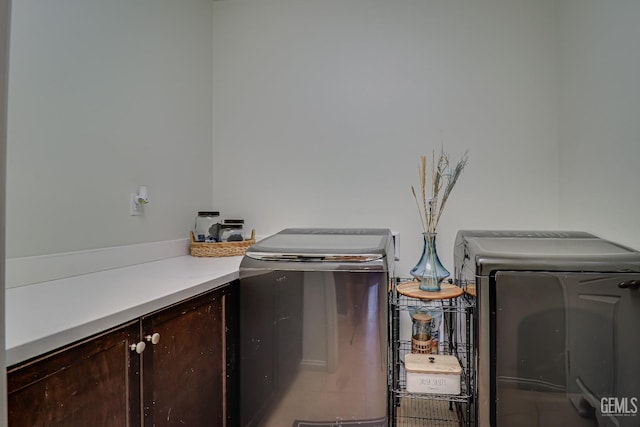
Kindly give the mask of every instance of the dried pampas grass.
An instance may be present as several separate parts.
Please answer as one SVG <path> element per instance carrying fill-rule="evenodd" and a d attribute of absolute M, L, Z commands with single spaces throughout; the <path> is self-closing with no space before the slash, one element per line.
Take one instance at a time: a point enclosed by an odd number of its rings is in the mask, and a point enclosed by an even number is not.
<path fill-rule="evenodd" d="M 448 154 L 441 149 L 439 156 L 437 158 L 434 151 L 431 164 L 431 173 L 427 175 L 427 156 L 420 156 L 419 174 L 420 186 L 420 194 L 418 195 L 414 187 L 411 186 L 412 193 L 417 205 L 424 231 L 435 233 L 439 221 L 451 193 L 462 173 L 468 161 L 468 151 L 466 151 L 452 169 Z M 429 175 L 429 183 L 427 178 Z"/>

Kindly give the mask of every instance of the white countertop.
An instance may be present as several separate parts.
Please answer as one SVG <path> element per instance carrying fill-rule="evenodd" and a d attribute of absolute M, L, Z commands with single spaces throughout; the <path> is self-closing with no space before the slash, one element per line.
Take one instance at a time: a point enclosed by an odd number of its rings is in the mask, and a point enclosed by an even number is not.
<path fill-rule="evenodd" d="M 6 362 L 9 366 L 132 320 L 161 308 L 223 285 L 238 278 L 238 270 L 242 256 L 217 258 L 195 257 L 187 255 L 94 273 L 13 288 L 6 290 Z"/>

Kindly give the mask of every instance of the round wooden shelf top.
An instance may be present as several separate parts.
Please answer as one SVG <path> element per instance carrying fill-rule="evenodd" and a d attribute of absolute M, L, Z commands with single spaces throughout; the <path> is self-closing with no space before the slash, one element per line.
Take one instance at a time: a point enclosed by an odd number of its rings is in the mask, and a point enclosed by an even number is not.
<path fill-rule="evenodd" d="M 473 297 L 477 297 L 476 290 L 476 285 L 474 284 L 472 284 L 465 287 L 464 292 Z"/>
<path fill-rule="evenodd" d="M 407 282 L 397 285 L 397 292 L 408 297 L 419 299 L 435 300 L 440 299 L 450 299 L 458 297 L 464 292 L 460 287 L 445 282 L 441 284 L 441 290 L 432 292 L 420 290 L 418 281 L 410 281 L 412 282 Z"/>

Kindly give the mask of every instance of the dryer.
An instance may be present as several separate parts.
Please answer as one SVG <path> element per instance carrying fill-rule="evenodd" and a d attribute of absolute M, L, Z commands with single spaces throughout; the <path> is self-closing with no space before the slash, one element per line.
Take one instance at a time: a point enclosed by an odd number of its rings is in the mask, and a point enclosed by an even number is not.
<path fill-rule="evenodd" d="M 628 427 L 640 425 L 640 355 L 640 252 L 585 232 L 565 231 L 539 231 L 463 230 L 458 232 L 454 249 L 455 275 L 457 283 L 464 287 L 475 287 L 477 309 L 475 350 L 477 371 L 477 425 L 496 427 L 580 427 L 611 426 Z"/>

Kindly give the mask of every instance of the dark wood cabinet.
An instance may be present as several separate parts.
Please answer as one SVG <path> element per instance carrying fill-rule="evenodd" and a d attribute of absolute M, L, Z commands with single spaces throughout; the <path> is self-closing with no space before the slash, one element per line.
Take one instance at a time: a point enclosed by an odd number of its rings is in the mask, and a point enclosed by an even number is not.
<path fill-rule="evenodd" d="M 160 334 L 158 343 L 147 348 L 143 354 L 143 409 L 145 426 L 222 426 L 226 417 L 226 409 L 224 403 L 227 380 L 226 376 L 225 301 L 226 291 L 206 293 L 202 296 L 163 310 L 142 319 L 142 329 L 145 339 L 153 339 L 153 334 Z"/>
<path fill-rule="evenodd" d="M 137 353 L 131 351 L 129 346 L 137 342 L 139 333 L 139 322 L 132 322 L 108 332 L 12 368 L 8 369 L 8 410 L 9 426 L 44 426 L 132 426 L 140 424 L 140 388 L 135 386 L 140 379 L 140 359 Z"/>
<path fill-rule="evenodd" d="M 232 360 L 236 351 L 234 306 L 236 287 L 234 283 L 163 309 L 99 335 L 8 369 L 8 401 L 9 425 L 13 427 L 32 426 L 164 426 L 200 425 L 217 426 L 233 425 L 232 411 L 226 406 L 234 404 L 235 395 L 232 380 L 235 375 L 235 365 Z M 139 355 L 134 349 L 139 342 L 145 343 L 145 349 Z"/>

